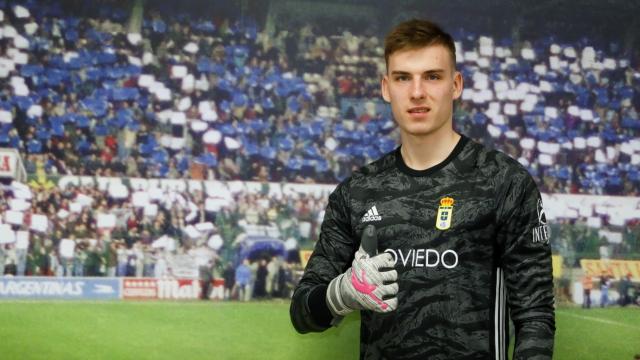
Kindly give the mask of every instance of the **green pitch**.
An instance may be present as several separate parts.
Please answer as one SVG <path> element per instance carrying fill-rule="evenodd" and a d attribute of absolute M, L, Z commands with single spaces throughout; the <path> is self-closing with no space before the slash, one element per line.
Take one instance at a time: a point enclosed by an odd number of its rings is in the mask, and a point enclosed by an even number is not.
<path fill-rule="evenodd" d="M 54 302 L 40 301 L 26 302 L 0 301 L 0 359 L 176 359 L 180 360 L 203 359 L 308 359 L 356 359 L 358 355 L 358 316 L 347 317 L 341 326 L 320 334 L 297 335 L 289 323 L 288 302 L 254 302 L 250 303 L 202 302 Z M 558 308 L 555 359 L 633 359 L 633 355 L 640 352 L 640 307 L 583 310 L 579 308 Z"/>

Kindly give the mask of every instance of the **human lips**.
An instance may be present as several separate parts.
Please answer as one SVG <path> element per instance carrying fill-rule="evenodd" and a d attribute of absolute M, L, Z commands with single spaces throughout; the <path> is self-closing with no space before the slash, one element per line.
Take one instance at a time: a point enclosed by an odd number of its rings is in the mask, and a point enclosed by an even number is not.
<path fill-rule="evenodd" d="M 417 107 L 413 107 L 409 109 L 408 110 L 407 112 L 411 114 L 417 115 L 424 114 L 428 113 L 431 109 L 431 108 L 424 106 L 421 106 Z"/>

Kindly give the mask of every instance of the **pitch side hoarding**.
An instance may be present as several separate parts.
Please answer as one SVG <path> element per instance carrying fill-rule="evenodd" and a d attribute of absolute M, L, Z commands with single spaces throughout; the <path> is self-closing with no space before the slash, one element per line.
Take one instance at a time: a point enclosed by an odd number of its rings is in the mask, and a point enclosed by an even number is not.
<path fill-rule="evenodd" d="M 120 279 L 114 278 L 64 278 L 42 277 L 0 277 L 0 298 L 27 299 L 76 299 L 99 300 L 112 300 L 121 298 Z"/>

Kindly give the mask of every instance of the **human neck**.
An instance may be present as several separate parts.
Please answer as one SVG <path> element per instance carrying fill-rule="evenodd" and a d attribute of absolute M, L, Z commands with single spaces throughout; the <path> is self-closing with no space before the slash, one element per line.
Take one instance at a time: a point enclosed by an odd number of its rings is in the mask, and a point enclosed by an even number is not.
<path fill-rule="evenodd" d="M 402 145 L 400 150 L 404 163 L 410 168 L 416 170 L 424 170 L 432 167 L 444 161 L 451 153 L 456 146 L 461 137 L 459 134 L 452 130 L 442 134 L 432 134 L 425 136 L 417 136 L 405 133 L 401 133 L 401 141 Z"/>

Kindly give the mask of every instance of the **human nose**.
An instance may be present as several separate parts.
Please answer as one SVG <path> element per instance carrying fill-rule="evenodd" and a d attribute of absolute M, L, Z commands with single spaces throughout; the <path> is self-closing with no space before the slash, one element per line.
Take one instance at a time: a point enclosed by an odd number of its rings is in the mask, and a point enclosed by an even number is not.
<path fill-rule="evenodd" d="M 424 99 L 426 95 L 425 96 L 426 91 L 424 87 L 424 84 L 420 78 L 415 78 L 412 80 L 411 89 L 411 99 L 414 100 L 420 100 Z"/>

